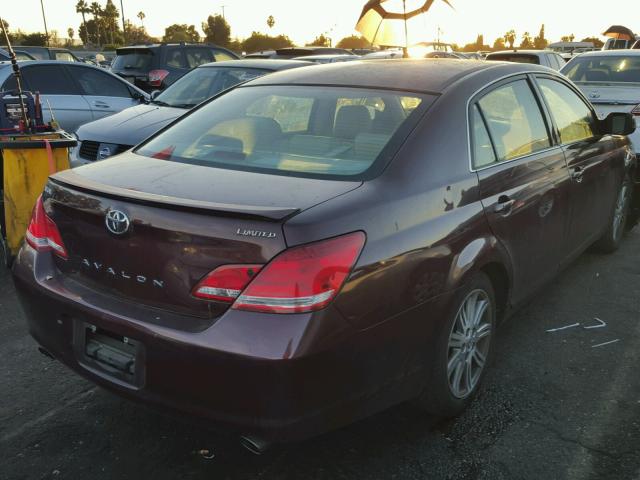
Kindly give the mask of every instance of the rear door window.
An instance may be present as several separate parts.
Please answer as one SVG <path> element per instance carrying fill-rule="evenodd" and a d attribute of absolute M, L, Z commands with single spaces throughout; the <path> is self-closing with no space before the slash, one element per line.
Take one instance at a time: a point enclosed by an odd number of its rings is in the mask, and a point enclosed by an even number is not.
<path fill-rule="evenodd" d="M 117 79 L 106 73 L 93 68 L 82 67 L 78 66 L 68 66 L 73 76 L 80 85 L 84 95 L 99 96 L 121 97 L 130 98 L 131 94 L 125 83 Z"/>
<path fill-rule="evenodd" d="M 475 169 L 483 168 L 492 165 L 497 161 L 490 137 L 483 118 L 478 106 L 474 104 L 472 115 L 472 132 L 473 154 L 473 164 Z"/>
<path fill-rule="evenodd" d="M 60 51 L 56 51 L 55 54 L 55 60 L 62 61 L 64 61 L 75 62 L 75 58 L 68 52 Z"/>
<path fill-rule="evenodd" d="M 527 81 L 523 80 L 517 80 L 492 90 L 477 102 L 479 108 L 485 120 L 496 151 L 498 161 L 506 161 L 537 152 L 550 147 L 551 143 L 543 116 L 539 105 Z"/>
<path fill-rule="evenodd" d="M 187 62 L 189 68 L 195 68 L 203 64 L 210 63 L 216 61 L 213 54 L 212 50 L 205 48 L 186 48 L 185 51 Z"/>
<path fill-rule="evenodd" d="M 22 74 L 29 90 L 47 95 L 81 95 L 80 91 L 76 86 L 72 78 L 67 75 L 64 64 L 56 65 L 48 64 L 50 65 L 36 65 L 30 66 L 26 65 L 22 67 Z"/>
<path fill-rule="evenodd" d="M 168 47 L 166 54 L 166 64 L 171 67 L 176 68 L 184 69 L 189 68 L 185 57 L 184 53 L 180 47 Z"/>
<path fill-rule="evenodd" d="M 568 144 L 594 137 L 594 129 L 593 125 L 594 121 L 593 113 L 581 98 L 571 89 L 565 85 L 557 81 L 546 78 L 538 78 L 538 83 L 559 131 L 562 144 Z"/>

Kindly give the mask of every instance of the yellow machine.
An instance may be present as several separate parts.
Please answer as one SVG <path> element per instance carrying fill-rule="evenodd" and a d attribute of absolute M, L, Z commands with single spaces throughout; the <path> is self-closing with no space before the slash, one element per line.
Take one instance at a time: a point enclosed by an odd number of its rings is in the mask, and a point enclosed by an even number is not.
<path fill-rule="evenodd" d="M 0 149 L 2 161 L 3 179 L 3 191 L 4 211 L 0 213 L 2 217 L 2 234 L 7 260 L 16 255 L 20 247 L 30 220 L 33 208 L 37 198 L 42 192 L 50 174 L 69 168 L 68 153 L 68 148 L 76 145 L 76 140 L 65 132 L 55 132 L 28 134 L 0 135 Z"/>

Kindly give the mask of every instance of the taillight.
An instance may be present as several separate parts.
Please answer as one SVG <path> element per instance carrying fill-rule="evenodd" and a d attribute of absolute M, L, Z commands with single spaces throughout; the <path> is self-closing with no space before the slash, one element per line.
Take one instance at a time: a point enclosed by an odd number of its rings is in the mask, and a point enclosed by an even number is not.
<path fill-rule="evenodd" d="M 149 71 L 148 78 L 148 82 L 150 86 L 155 87 L 161 87 L 163 80 L 169 75 L 169 71 L 160 69 L 156 70 Z"/>
<path fill-rule="evenodd" d="M 35 249 L 39 251 L 52 251 L 57 255 L 63 258 L 68 258 L 67 252 L 56 224 L 46 215 L 41 197 L 38 197 L 26 234 L 27 243 Z"/>
<path fill-rule="evenodd" d="M 640 104 L 639 104 L 631 111 L 632 115 L 636 116 L 640 116 Z"/>
<path fill-rule="evenodd" d="M 237 298 L 253 278 L 261 269 L 263 265 L 225 265 L 216 269 L 201 280 L 193 290 L 192 294 L 196 297 L 209 300 L 214 300 L 231 303 Z"/>
<path fill-rule="evenodd" d="M 361 231 L 350 234 L 286 250 L 277 256 L 268 264 L 259 273 L 236 300 L 232 308 L 238 310 L 278 313 L 299 313 L 319 310 L 327 306 L 339 292 L 353 268 L 365 243 L 365 235 Z"/>

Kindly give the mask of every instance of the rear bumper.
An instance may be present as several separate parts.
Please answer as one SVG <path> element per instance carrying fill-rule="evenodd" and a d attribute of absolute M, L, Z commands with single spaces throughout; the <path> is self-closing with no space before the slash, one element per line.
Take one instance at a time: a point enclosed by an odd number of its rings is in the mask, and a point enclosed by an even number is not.
<path fill-rule="evenodd" d="M 37 254 L 26 245 L 21 251 L 14 266 L 15 284 L 27 316 L 29 331 L 36 341 L 56 358 L 84 377 L 127 398 L 164 407 L 211 420 L 217 426 L 236 433 L 258 435 L 268 441 L 283 442 L 307 438 L 341 426 L 418 395 L 424 385 L 424 374 L 415 355 L 417 351 L 424 353 L 424 343 L 418 351 L 418 339 L 429 334 L 424 321 L 414 322 L 414 315 L 362 332 L 352 330 L 338 312 L 330 308 L 319 317 L 308 315 L 264 315 L 230 310 L 209 327 L 195 331 L 187 331 L 147 322 L 105 309 L 96 298 L 100 294 L 75 291 L 55 275 L 53 263 L 48 255 Z M 144 374 L 140 385 L 125 384 L 87 362 L 79 348 L 78 333 L 86 323 L 132 339 L 144 345 Z M 434 305 L 424 308 L 434 314 Z"/>

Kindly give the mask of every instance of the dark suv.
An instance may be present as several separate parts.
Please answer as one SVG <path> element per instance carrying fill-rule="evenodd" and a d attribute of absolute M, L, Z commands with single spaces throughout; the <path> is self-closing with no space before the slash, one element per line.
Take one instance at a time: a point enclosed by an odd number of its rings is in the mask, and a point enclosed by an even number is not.
<path fill-rule="evenodd" d="M 183 43 L 167 44 L 160 44 L 130 46 L 117 49 L 115 58 L 111 67 L 112 72 L 124 78 L 144 91 L 162 90 L 170 85 L 190 70 L 200 65 L 212 62 L 239 59 L 237 55 L 231 51 L 214 45 L 206 44 Z"/>

